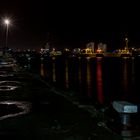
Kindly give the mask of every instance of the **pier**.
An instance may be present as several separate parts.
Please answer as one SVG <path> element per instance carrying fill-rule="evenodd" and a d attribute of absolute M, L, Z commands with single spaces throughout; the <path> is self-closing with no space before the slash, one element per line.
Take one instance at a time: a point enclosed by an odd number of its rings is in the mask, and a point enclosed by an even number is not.
<path fill-rule="evenodd" d="M 123 137 L 119 134 L 115 133 L 107 127 L 105 118 L 104 117 L 104 112 L 94 106 L 85 105 L 74 99 L 69 96 L 65 96 L 66 94 L 62 91 L 58 90 L 52 85 L 45 81 L 38 75 L 36 75 L 17 65 L 15 60 L 3 57 L 1 57 L 0 72 L 0 118 L 1 123 L 0 128 L 0 133 L 1 139 L 11 138 L 16 139 L 24 139 L 30 140 L 34 139 L 38 139 L 59 140 L 57 139 L 66 140 L 84 140 L 105 139 L 122 140 Z M 13 60 L 12 62 L 8 60 Z"/>

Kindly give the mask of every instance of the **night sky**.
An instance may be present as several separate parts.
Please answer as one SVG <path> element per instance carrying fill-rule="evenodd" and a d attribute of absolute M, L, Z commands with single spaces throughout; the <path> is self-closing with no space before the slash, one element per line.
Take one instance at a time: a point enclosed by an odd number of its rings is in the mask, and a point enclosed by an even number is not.
<path fill-rule="evenodd" d="M 59 47 L 65 46 L 72 47 L 83 47 L 87 43 L 91 41 L 97 43 L 102 42 L 107 44 L 109 49 L 119 48 L 123 46 L 125 34 L 127 34 L 130 40 L 129 44 L 132 46 L 139 46 L 140 42 L 139 40 L 140 35 L 139 16 L 140 11 L 136 3 L 135 4 L 127 2 L 121 3 L 110 2 L 96 1 L 71 1 L 63 1 L 31 0 L 5 0 L 4 2 L 0 2 L 0 15 L 1 19 L 0 34 L 0 46 L 3 46 L 5 42 L 5 27 L 2 23 L 3 17 L 10 17 L 12 21 L 12 25 L 9 27 L 8 42 L 8 46 L 12 48 L 33 48 L 38 49 L 44 46 L 48 40 L 53 45 Z"/>

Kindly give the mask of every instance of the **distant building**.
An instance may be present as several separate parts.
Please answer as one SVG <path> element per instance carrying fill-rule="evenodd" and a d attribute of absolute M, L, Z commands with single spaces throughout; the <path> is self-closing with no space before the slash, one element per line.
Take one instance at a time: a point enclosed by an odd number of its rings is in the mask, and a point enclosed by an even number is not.
<path fill-rule="evenodd" d="M 86 46 L 86 48 L 91 49 L 94 54 L 95 51 L 95 43 L 93 42 L 89 42 Z"/>
<path fill-rule="evenodd" d="M 102 43 L 99 43 L 97 46 L 97 50 L 95 51 L 100 52 L 102 52 L 103 53 L 107 51 L 107 45 Z"/>
<path fill-rule="evenodd" d="M 50 44 L 47 42 L 45 46 L 45 49 L 48 50 L 50 49 Z"/>
<path fill-rule="evenodd" d="M 103 52 L 107 52 L 107 44 L 103 44 Z"/>

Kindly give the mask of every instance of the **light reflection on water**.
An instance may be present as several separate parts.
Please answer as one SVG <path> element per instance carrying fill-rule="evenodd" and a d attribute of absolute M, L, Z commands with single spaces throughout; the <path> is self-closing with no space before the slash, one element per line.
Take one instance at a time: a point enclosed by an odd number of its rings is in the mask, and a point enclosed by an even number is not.
<path fill-rule="evenodd" d="M 52 66 L 53 64 L 52 69 L 52 71 L 53 75 L 52 73 L 53 76 L 54 77 L 52 78 L 54 83 L 56 80 L 56 70 L 55 57 L 53 57 L 52 60 Z"/>
<path fill-rule="evenodd" d="M 99 103 L 102 104 L 103 102 L 103 85 L 102 72 L 102 58 L 97 58 L 97 92 Z"/>
<path fill-rule="evenodd" d="M 136 59 L 132 58 L 132 85 L 136 84 L 135 83 L 135 64 L 134 66 L 135 62 L 134 60 Z"/>
<path fill-rule="evenodd" d="M 134 88 L 138 88 L 139 84 L 139 80 L 140 74 L 136 71 L 139 71 L 138 66 L 140 63 L 140 61 L 135 58 L 101 58 L 97 57 L 99 58 L 72 58 L 66 59 L 56 58 L 54 62 L 54 60 L 43 64 L 46 66 L 43 73 L 42 70 L 43 66 L 41 66 L 41 74 L 46 72 L 47 71 L 51 71 L 45 75 L 43 75 L 47 77 L 58 85 L 59 85 L 59 88 L 65 89 L 70 90 L 74 90 L 79 93 L 77 94 L 83 96 L 87 96 L 87 97 L 97 101 L 101 104 L 103 104 L 106 102 L 110 103 L 110 101 L 115 100 L 127 100 L 128 96 L 130 101 L 132 96 L 133 102 L 137 100 L 137 97 L 133 97 L 131 92 L 135 92 Z M 137 73 L 137 79 L 135 78 Z M 52 75 L 50 74 L 51 72 L 52 70 Z M 132 93 L 136 95 L 138 94 L 134 93 Z"/>
<path fill-rule="evenodd" d="M 79 59 L 78 72 L 78 81 L 79 85 L 77 86 L 80 86 L 82 82 L 82 74 L 81 70 L 82 72 L 81 67 L 81 62 L 79 57 Z"/>
<path fill-rule="evenodd" d="M 68 64 L 68 60 L 66 58 L 65 65 L 65 82 L 66 88 L 69 88 L 69 75 Z"/>
<path fill-rule="evenodd" d="M 90 67 L 89 58 L 87 58 L 87 81 L 86 79 L 87 85 L 87 94 L 90 98 L 92 95 L 92 86 L 91 83 L 92 85 L 91 80 L 91 71 Z"/>
<path fill-rule="evenodd" d="M 41 64 L 40 71 L 40 75 L 44 77 L 45 76 L 44 71 L 44 66 L 42 62 Z"/>
<path fill-rule="evenodd" d="M 123 61 L 122 72 L 123 70 L 123 79 L 122 84 L 123 82 L 124 92 L 127 93 L 128 91 L 128 67 L 127 58 L 124 58 Z"/>

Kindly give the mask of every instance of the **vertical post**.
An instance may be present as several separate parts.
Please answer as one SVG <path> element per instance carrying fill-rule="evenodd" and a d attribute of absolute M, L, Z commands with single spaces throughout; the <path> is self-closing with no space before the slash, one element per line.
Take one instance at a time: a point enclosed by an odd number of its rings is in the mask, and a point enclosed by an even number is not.
<path fill-rule="evenodd" d="M 130 121 L 130 114 L 128 113 L 122 113 L 120 114 L 121 122 L 124 126 L 130 126 L 131 122 Z"/>
<path fill-rule="evenodd" d="M 125 45 L 125 50 L 128 50 L 128 38 L 126 36 L 125 41 L 126 44 Z"/>
<path fill-rule="evenodd" d="M 7 50 L 8 44 L 8 24 L 6 24 L 6 43 L 5 46 Z"/>
<path fill-rule="evenodd" d="M 8 47 L 8 33 L 10 21 L 7 17 L 4 21 L 4 23 L 6 26 L 6 36 L 5 40 L 6 38 L 5 43 L 5 49 L 9 48 Z"/>

